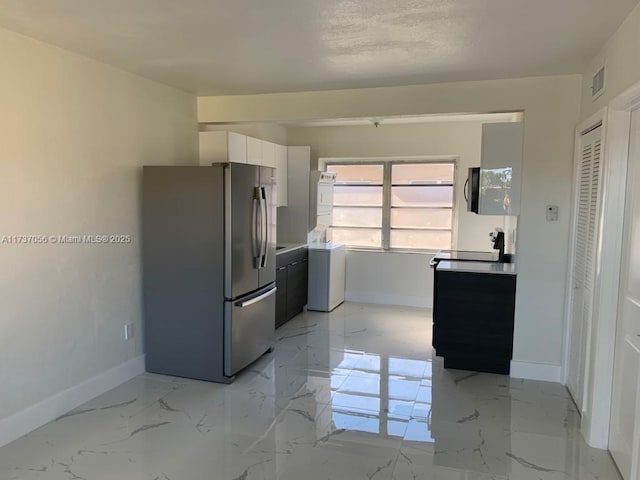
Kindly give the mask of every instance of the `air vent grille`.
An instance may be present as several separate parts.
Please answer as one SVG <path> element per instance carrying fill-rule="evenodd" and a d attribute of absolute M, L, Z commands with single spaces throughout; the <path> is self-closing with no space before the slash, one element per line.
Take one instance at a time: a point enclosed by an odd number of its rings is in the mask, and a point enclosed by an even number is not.
<path fill-rule="evenodd" d="M 593 76 L 592 83 L 592 100 L 594 100 L 600 96 L 604 92 L 605 86 L 605 68 L 604 66 Z"/>

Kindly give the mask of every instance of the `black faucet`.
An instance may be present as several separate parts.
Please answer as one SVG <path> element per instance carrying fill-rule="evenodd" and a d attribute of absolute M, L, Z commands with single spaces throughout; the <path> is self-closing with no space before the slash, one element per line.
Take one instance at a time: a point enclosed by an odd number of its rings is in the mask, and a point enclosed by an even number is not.
<path fill-rule="evenodd" d="M 499 250 L 498 262 L 504 263 L 505 259 L 504 248 L 505 248 L 504 239 L 504 232 L 500 231 L 494 231 L 489 234 L 493 242 L 493 248 Z"/>

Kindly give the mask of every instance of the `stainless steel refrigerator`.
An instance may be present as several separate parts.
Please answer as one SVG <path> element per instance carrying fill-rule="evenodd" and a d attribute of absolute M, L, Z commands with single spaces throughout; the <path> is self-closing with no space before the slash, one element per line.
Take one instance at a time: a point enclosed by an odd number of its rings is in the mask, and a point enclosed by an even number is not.
<path fill-rule="evenodd" d="M 271 348 L 274 340 L 275 324 L 275 252 L 276 238 L 275 169 L 242 164 L 224 164 L 209 166 L 145 166 L 143 170 L 143 207 L 142 211 L 143 239 L 144 329 L 147 371 L 157 373 L 228 383 L 236 374 Z"/>

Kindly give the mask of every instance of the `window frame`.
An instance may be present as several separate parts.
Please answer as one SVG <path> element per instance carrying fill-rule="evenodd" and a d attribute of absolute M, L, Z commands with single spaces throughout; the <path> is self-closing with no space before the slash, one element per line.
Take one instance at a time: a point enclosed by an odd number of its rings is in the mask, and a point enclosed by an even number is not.
<path fill-rule="evenodd" d="M 381 227 L 335 227 L 339 228 L 349 228 L 363 230 L 381 230 L 382 243 L 381 247 L 347 246 L 350 250 L 359 250 L 389 252 L 435 252 L 437 249 L 407 248 L 390 248 L 391 234 L 391 214 L 392 208 L 426 208 L 424 207 L 392 207 L 391 202 L 392 186 L 392 166 L 398 164 L 453 164 L 453 178 L 452 183 L 441 186 L 452 186 L 452 207 L 425 207 L 436 210 L 451 210 L 452 218 L 452 224 L 451 229 L 407 228 L 396 228 L 396 230 L 416 230 L 451 231 L 451 249 L 455 249 L 457 244 L 458 217 L 457 198 L 458 170 L 459 156 L 441 156 L 399 157 L 362 157 L 340 158 L 318 158 L 318 165 L 321 170 L 326 171 L 328 165 L 383 165 L 383 176 L 382 223 Z M 361 208 L 356 206 L 349 206 L 349 208 Z"/>

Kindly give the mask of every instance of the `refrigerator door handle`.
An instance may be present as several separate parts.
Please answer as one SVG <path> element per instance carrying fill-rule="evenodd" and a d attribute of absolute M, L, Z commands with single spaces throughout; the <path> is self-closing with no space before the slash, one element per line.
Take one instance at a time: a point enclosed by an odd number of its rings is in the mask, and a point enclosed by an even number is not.
<path fill-rule="evenodd" d="M 262 244 L 260 253 L 261 259 L 260 265 L 263 269 L 266 267 L 267 257 L 267 250 L 269 238 L 268 239 L 269 224 L 268 209 L 267 204 L 266 191 L 265 187 L 260 187 L 261 195 L 260 194 L 261 208 L 261 219 L 262 223 L 261 228 L 261 232 Z"/>
<path fill-rule="evenodd" d="M 243 301 L 236 302 L 234 306 L 241 307 L 247 307 L 254 304 L 259 302 L 267 298 L 276 293 L 278 287 L 274 287 L 269 290 L 268 291 L 250 299 Z"/>
<path fill-rule="evenodd" d="M 254 261 L 254 267 L 259 269 L 260 263 L 259 258 L 261 249 L 261 245 L 259 243 L 258 228 L 259 230 L 259 222 L 258 218 L 259 204 L 258 206 L 259 198 L 254 192 L 254 195 L 252 209 L 252 220 L 251 233 L 252 237 L 251 241 L 252 247 L 252 254 Z"/>
<path fill-rule="evenodd" d="M 258 234 L 256 240 L 257 248 L 256 267 L 259 271 L 262 267 L 263 234 L 263 216 L 262 201 L 259 197 L 258 202 L 257 228 Z"/>

